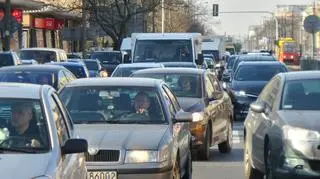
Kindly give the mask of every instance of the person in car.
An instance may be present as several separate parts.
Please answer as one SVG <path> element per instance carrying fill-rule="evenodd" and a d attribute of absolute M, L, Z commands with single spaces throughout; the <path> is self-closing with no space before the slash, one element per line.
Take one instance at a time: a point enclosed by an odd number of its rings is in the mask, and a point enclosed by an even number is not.
<path fill-rule="evenodd" d="M 148 95 L 144 92 L 140 92 L 135 96 L 134 101 L 134 107 L 136 114 L 140 114 L 149 115 L 149 111 L 148 110 L 151 104 L 150 105 L 150 101 Z"/>
<path fill-rule="evenodd" d="M 180 61 L 186 62 L 191 60 L 190 52 L 189 51 L 187 47 L 184 47 L 177 49 L 177 52 L 174 58 L 174 59 L 178 59 Z"/>
<path fill-rule="evenodd" d="M 26 141 L 25 145 L 28 147 L 39 147 L 41 146 L 39 138 L 40 134 L 39 130 L 36 125 L 36 122 L 33 122 L 34 118 L 34 116 L 32 108 L 32 104 L 26 103 L 13 103 L 11 109 L 12 109 L 11 120 L 11 126 L 9 126 L 9 136 L 12 137 L 12 136 L 26 138 L 27 140 L 31 139 L 29 140 L 31 141 Z"/>
<path fill-rule="evenodd" d="M 38 80 L 38 84 L 45 85 L 43 84 L 51 85 L 51 83 L 49 77 L 45 75 L 41 75 L 39 76 L 37 82 Z"/>
<path fill-rule="evenodd" d="M 183 92 L 187 94 L 192 93 L 193 93 L 193 81 L 191 77 L 180 77 L 179 81 L 178 82 L 182 91 Z"/>

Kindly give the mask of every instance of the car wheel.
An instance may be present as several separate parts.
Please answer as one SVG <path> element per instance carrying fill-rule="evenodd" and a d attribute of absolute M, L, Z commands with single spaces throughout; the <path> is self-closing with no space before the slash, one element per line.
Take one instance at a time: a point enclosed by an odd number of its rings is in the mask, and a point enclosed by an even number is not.
<path fill-rule="evenodd" d="M 183 179 L 192 179 L 192 157 L 191 150 L 189 149 L 187 163 L 186 161 L 185 171 L 185 175 L 184 173 Z"/>
<path fill-rule="evenodd" d="M 175 162 L 173 170 L 173 174 L 172 178 L 175 179 L 181 179 L 180 165 L 180 161 L 177 159 Z"/>
<path fill-rule="evenodd" d="M 269 145 L 267 145 L 265 149 L 265 173 L 266 177 L 264 178 L 269 179 L 276 179 L 276 177 L 274 175 L 273 164 L 272 159 L 271 150 Z"/>
<path fill-rule="evenodd" d="M 201 148 L 201 149 L 198 150 L 198 159 L 201 160 L 208 160 L 210 157 L 210 153 L 211 139 L 212 135 L 211 137 L 212 132 L 210 127 L 208 127 L 206 131 L 206 135 L 205 137 L 204 144 Z"/>
<path fill-rule="evenodd" d="M 247 146 L 248 146 L 248 142 L 246 140 L 244 147 L 244 167 L 245 179 L 263 179 L 264 177 L 262 173 L 252 167 L 250 156 L 249 150 Z"/>
<path fill-rule="evenodd" d="M 233 140 L 233 136 L 232 123 L 230 122 L 228 126 L 228 133 L 227 140 L 224 142 L 218 145 L 218 148 L 221 153 L 230 153 L 232 149 Z"/>

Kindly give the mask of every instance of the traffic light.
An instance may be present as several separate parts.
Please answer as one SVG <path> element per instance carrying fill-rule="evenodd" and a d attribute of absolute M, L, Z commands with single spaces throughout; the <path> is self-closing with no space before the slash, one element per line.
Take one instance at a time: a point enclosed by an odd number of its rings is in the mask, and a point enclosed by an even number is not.
<path fill-rule="evenodd" d="M 218 16 L 219 12 L 219 5 L 217 4 L 213 4 L 213 16 Z"/>

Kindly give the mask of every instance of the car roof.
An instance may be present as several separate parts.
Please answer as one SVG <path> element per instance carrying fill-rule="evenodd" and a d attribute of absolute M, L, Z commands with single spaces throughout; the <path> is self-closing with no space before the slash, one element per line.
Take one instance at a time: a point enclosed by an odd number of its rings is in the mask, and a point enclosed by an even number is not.
<path fill-rule="evenodd" d="M 11 98 L 24 99 L 22 98 L 29 99 L 40 99 L 41 89 L 42 85 L 31 84 L 23 83 L 14 83 L 0 82 L 0 98 Z"/>
<path fill-rule="evenodd" d="M 161 80 L 149 78 L 139 78 L 121 77 L 111 77 L 107 78 L 98 78 L 82 79 L 78 79 L 74 80 L 65 86 L 71 87 L 99 86 L 136 86 L 151 87 L 155 87 L 161 84 L 163 81 Z"/>
<path fill-rule="evenodd" d="M 248 60 L 247 61 L 251 60 L 254 61 L 252 60 L 263 61 L 267 61 L 265 60 L 270 61 L 276 61 L 276 58 L 273 56 L 268 56 L 264 55 L 266 56 L 260 55 L 241 55 L 238 59 L 242 61 Z"/>
<path fill-rule="evenodd" d="M 31 65 L 24 65 L 12 66 L 2 67 L 1 66 L 0 71 L 8 71 L 21 70 L 38 71 L 49 71 L 53 72 L 54 71 L 58 71 L 62 69 L 66 69 L 62 66 L 57 65 L 53 65 L 45 64 L 47 65 L 39 64 L 33 64 Z"/>
<path fill-rule="evenodd" d="M 164 65 L 160 63 L 131 63 L 129 64 L 119 64 L 118 67 L 121 68 L 127 68 L 134 67 L 132 68 L 139 67 L 164 67 Z"/>
<path fill-rule="evenodd" d="M 95 51 L 92 53 L 121 53 L 121 51 Z"/>
<path fill-rule="evenodd" d="M 251 65 L 252 67 L 253 65 L 256 66 L 271 65 L 281 65 L 285 66 L 285 64 L 279 61 L 241 61 L 239 64 L 239 66 Z"/>
<path fill-rule="evenodd" d="M 283 75 L 285 77 L 286 81 L 297 80 L 301 80 L 316 79 L 320 79 L 320 71 L 300 71 L 296 72 L 290 72 L 280 74 Z"/>
<path fill-rule="evenodd" d="M 144 74 L 161 73 L 175 73 L 175 74 L 179 73 L 196 74 L 202 74 L 206 72 L 206 70 L 193 68 L 177 68 L 171 67 L 173 68 L 153 68 L 140 70 L 133 73 L 134 74 Z"/>
<path fill-rule="evenodd" d="M 32 51 L 30 50 L 35 51 L 56 51 L 54 52 L 59 51 L 65 51 L 63 49 L 55 48 L 40 48 L 36 47 L 34 48 L 23 48 L 19 51 L 28 51 L 28 50 Z"/>
<path fill-rule="evenodd" d="M 52 62 L 45 65 L 58 65 L 71 66 L 81 67 L 85 66 L 81 63 L 71 62 Z"/>

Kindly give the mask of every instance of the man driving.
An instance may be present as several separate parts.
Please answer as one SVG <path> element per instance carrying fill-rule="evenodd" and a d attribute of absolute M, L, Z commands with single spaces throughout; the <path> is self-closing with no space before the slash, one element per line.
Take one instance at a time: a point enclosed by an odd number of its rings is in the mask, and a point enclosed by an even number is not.
<path fill-rule="evenodd" d="M 188 93 L 192 92 L 193 88 L 192 89 L 192 84 L 193 82 L 191 77 L 185 77 L 181 76 L 179 80 L 179 84 L 181 88 L 182 91 L 186 93 Z"/>
<path fill-rule="evenodd" d="M 150 106 L 150 101 L 147 94 L 144 92 L 140 92 L 135 96 L 134 100 L 134 104 L 135 112 L 138 114 L 142 114 L 149 115 L 149 111 L 148 110 Z"/>
<path fill-rule="evenodd" d="M 33 117 L 32 104 L 28 103 L 24 103 L 20 102 L 22 103 L 16 103 L 12 104 L 11 126 L 9 127 L 10 137 L 14 136 L 19 137 L 27 137 L 31 139 L 31 140 L 27 142 L 26 146 L 29 147 L 40 147 L 40 143 L 38 139 L 40 134 L 39 130 L 36 125 L 32 123 Z"/>

